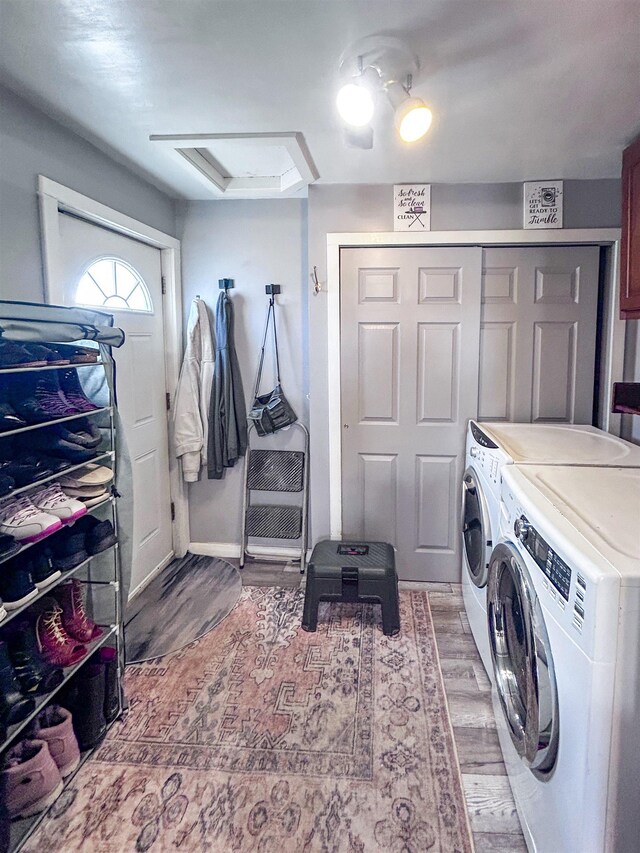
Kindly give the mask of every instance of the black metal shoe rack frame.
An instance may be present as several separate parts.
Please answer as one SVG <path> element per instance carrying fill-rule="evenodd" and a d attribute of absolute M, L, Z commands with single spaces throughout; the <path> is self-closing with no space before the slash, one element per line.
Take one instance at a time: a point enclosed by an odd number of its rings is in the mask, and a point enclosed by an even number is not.
<path fill-rule="evenodd" d="M 43 709 L 83 666 L 101 646 L 114 644 L 117 650 L 119 709 L 117 717 L 109 724 L 108 729 L 121 717 L 124 710 L 123 680 L 125 661 L 123 617 L 124 613 L 123 590 L 119 547 L 117 543 L 108 549 L 63 572 L 60 578 L 42 590 L 25 605 L 9 612 L 0 623 L 0 629 L 32 605 L 40 598 L 50 594 L 59 585 L 73 577 L 90 586 L 111 588 L 113 595 L 113 619 L 107 624 L 99 622 L 104 631 L 102 637 L 87 645 L 87 654 L 76 664 L 65 669 L 62 683 L 51 692 L 34 697 L 36 706 L 25 719 L 9 727 L 0 747 L 0 761 L 6 751 L 17 742 L 35 716 Z M 0 433 L 0 444 L 6 438 L 57 424 L 65 424 L 72 429 L 74 421 L 81 418 L 103 416 L 109 427 L 102 430 L 107 435 L 96 456 L 88 462 L 111 466 L 116 480 L 116 463 L 113 389 L 110 384 L 109 405 L 91 412 L 68 416 Z M 10 853 L 20 850 L 47 813 L 47 809 L 37 816 L 11 821 Z M 19 367 L 0 370 L 0 385 L 8 377 L 42 371 L 67 369 L 73 367 L 79 370 L 97 366 L 93 363 L 25 368 Z M 6 498 L 29 492 L 82 468 L 89 463 L 81 462 L 23 487 L 14 489 Z M 110 512 L 114 530 L 118 530 L 115 488 L 103 501 L 88 509 L 88 514 Z M 89 750 L 81 754 L 81 761 L 76 771 L 63 781 L 67 787 L 94 750 Z M 100 580 L 91 577 L 91 567 L 99 558 L 101 562 Z M 9 557 L 0 558 L 0 572 L 4 562 L 25 552 L 32 545 L 28 544 Z M 104 365 L 100 359 L 96 365 Z"/>

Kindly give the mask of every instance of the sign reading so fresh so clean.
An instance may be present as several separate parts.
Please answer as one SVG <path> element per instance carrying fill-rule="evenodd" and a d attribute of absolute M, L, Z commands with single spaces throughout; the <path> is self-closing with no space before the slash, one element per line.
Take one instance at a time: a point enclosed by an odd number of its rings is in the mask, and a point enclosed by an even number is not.
<path fill-rule="evenodd" d="M 563 181 L 558 181 L 524 182 L 524 195 L 523 228 L 528 229 L 557 229 L 563 227 Z"/>
<path fill-rule="evenodd" d="M 431 184 L 403 184 L 394 186 L 394 231 L 410 231 L 415 232 L 431 230 Z"/>

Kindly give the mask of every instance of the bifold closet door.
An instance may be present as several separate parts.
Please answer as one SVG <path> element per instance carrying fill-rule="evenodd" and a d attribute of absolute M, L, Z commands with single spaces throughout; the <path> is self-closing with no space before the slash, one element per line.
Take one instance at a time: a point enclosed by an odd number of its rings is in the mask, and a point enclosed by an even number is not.
<path fill-rule="evenodd" d="M 599 247 L 544 247 L 488 248 L 483 251 L 482 310 L 480 344 L 480 372 L 478 416 L 481 420 L 537 422 L 592 423 L 599 272 Z"/>
<path fill-rule="evenodd" d="M 434 248 L 347 248 L 341 251 L 342 517 L 344 538 L 388 541 L 396 547 L 398 572 L 401 579 L 457 581 L 460 575 L 459 485 L 463 470 L 466 421 L 477 414 L 482 250 L 476 247 Z"/>

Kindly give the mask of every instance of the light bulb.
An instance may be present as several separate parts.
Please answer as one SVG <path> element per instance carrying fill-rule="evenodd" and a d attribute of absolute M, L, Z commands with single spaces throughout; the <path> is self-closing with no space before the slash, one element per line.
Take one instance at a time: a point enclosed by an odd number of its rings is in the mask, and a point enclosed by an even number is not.
<path fill-rule="evenodd" d="M 396 125 L 401 138 L 405 142 L 413 142 L 418 140 L 426 134 L 431 125 L 433 116 L 431 111 L 420 98 L 409 98 L 397 108 L 395 119 Z"/>
<path fill-rule="evenodd" d="M 343 86 L 340 90 L 337 96 L 336 103 L 338 111 L 342 119 L 347 123 L 355 127 L 364 127 L 371 121 L 374 111 L 374 103 L 370 92 L 365 87 L 352 83 Z"/>

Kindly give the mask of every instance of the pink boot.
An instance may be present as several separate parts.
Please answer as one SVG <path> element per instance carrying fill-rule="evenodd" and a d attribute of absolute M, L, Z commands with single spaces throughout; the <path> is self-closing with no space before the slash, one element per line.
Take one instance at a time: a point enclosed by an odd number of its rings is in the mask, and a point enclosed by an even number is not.
<path fill-rule="evenodd" d="M 49 751 L 47 743 L 42 740 L 25 740 L 16 745 L 7 753 L 1 774 L 6 796 L 6 807 L 10 818 L 25 817 L 34 815 L 48 808 L 57 798 L 63 790 L 63 781 L 59 770 Z"/>
<path fill-rule="evenodd" d="M 86 615 L 82 585 L 77 579 L 73 579 L 69 583 L 59 586 L 55 593 L 57 599 L 62 608 L 62 623 L 67 633 L 74 639 L 83 643 L 87 643 L 97 639 L 104 634 L 102 629 Z"/>
<path fill-rule="evenodd" d="M 35 719 L 32 732 L 33 737 L 48 743 L 49 751 L 63 778 L 65 778 L 75 771 L 80 761 L 80 753 L 77 741 L 73 730 L 71 713 L 63 707 L 56 705 L 51 705 L 42 710 Z"/>
<path fill-rule="evenodd" d="M 86 648 L 71 638 L 64 628 L 62 621 L 62 610 L 54 598 L 46 598 L 39 602 L 43 607 L 36 620 L 36 634 L 38 645 L 38 650 L 46 662 L 54 666 L 67 667 L 76 663 L 86 655 Z"/>

